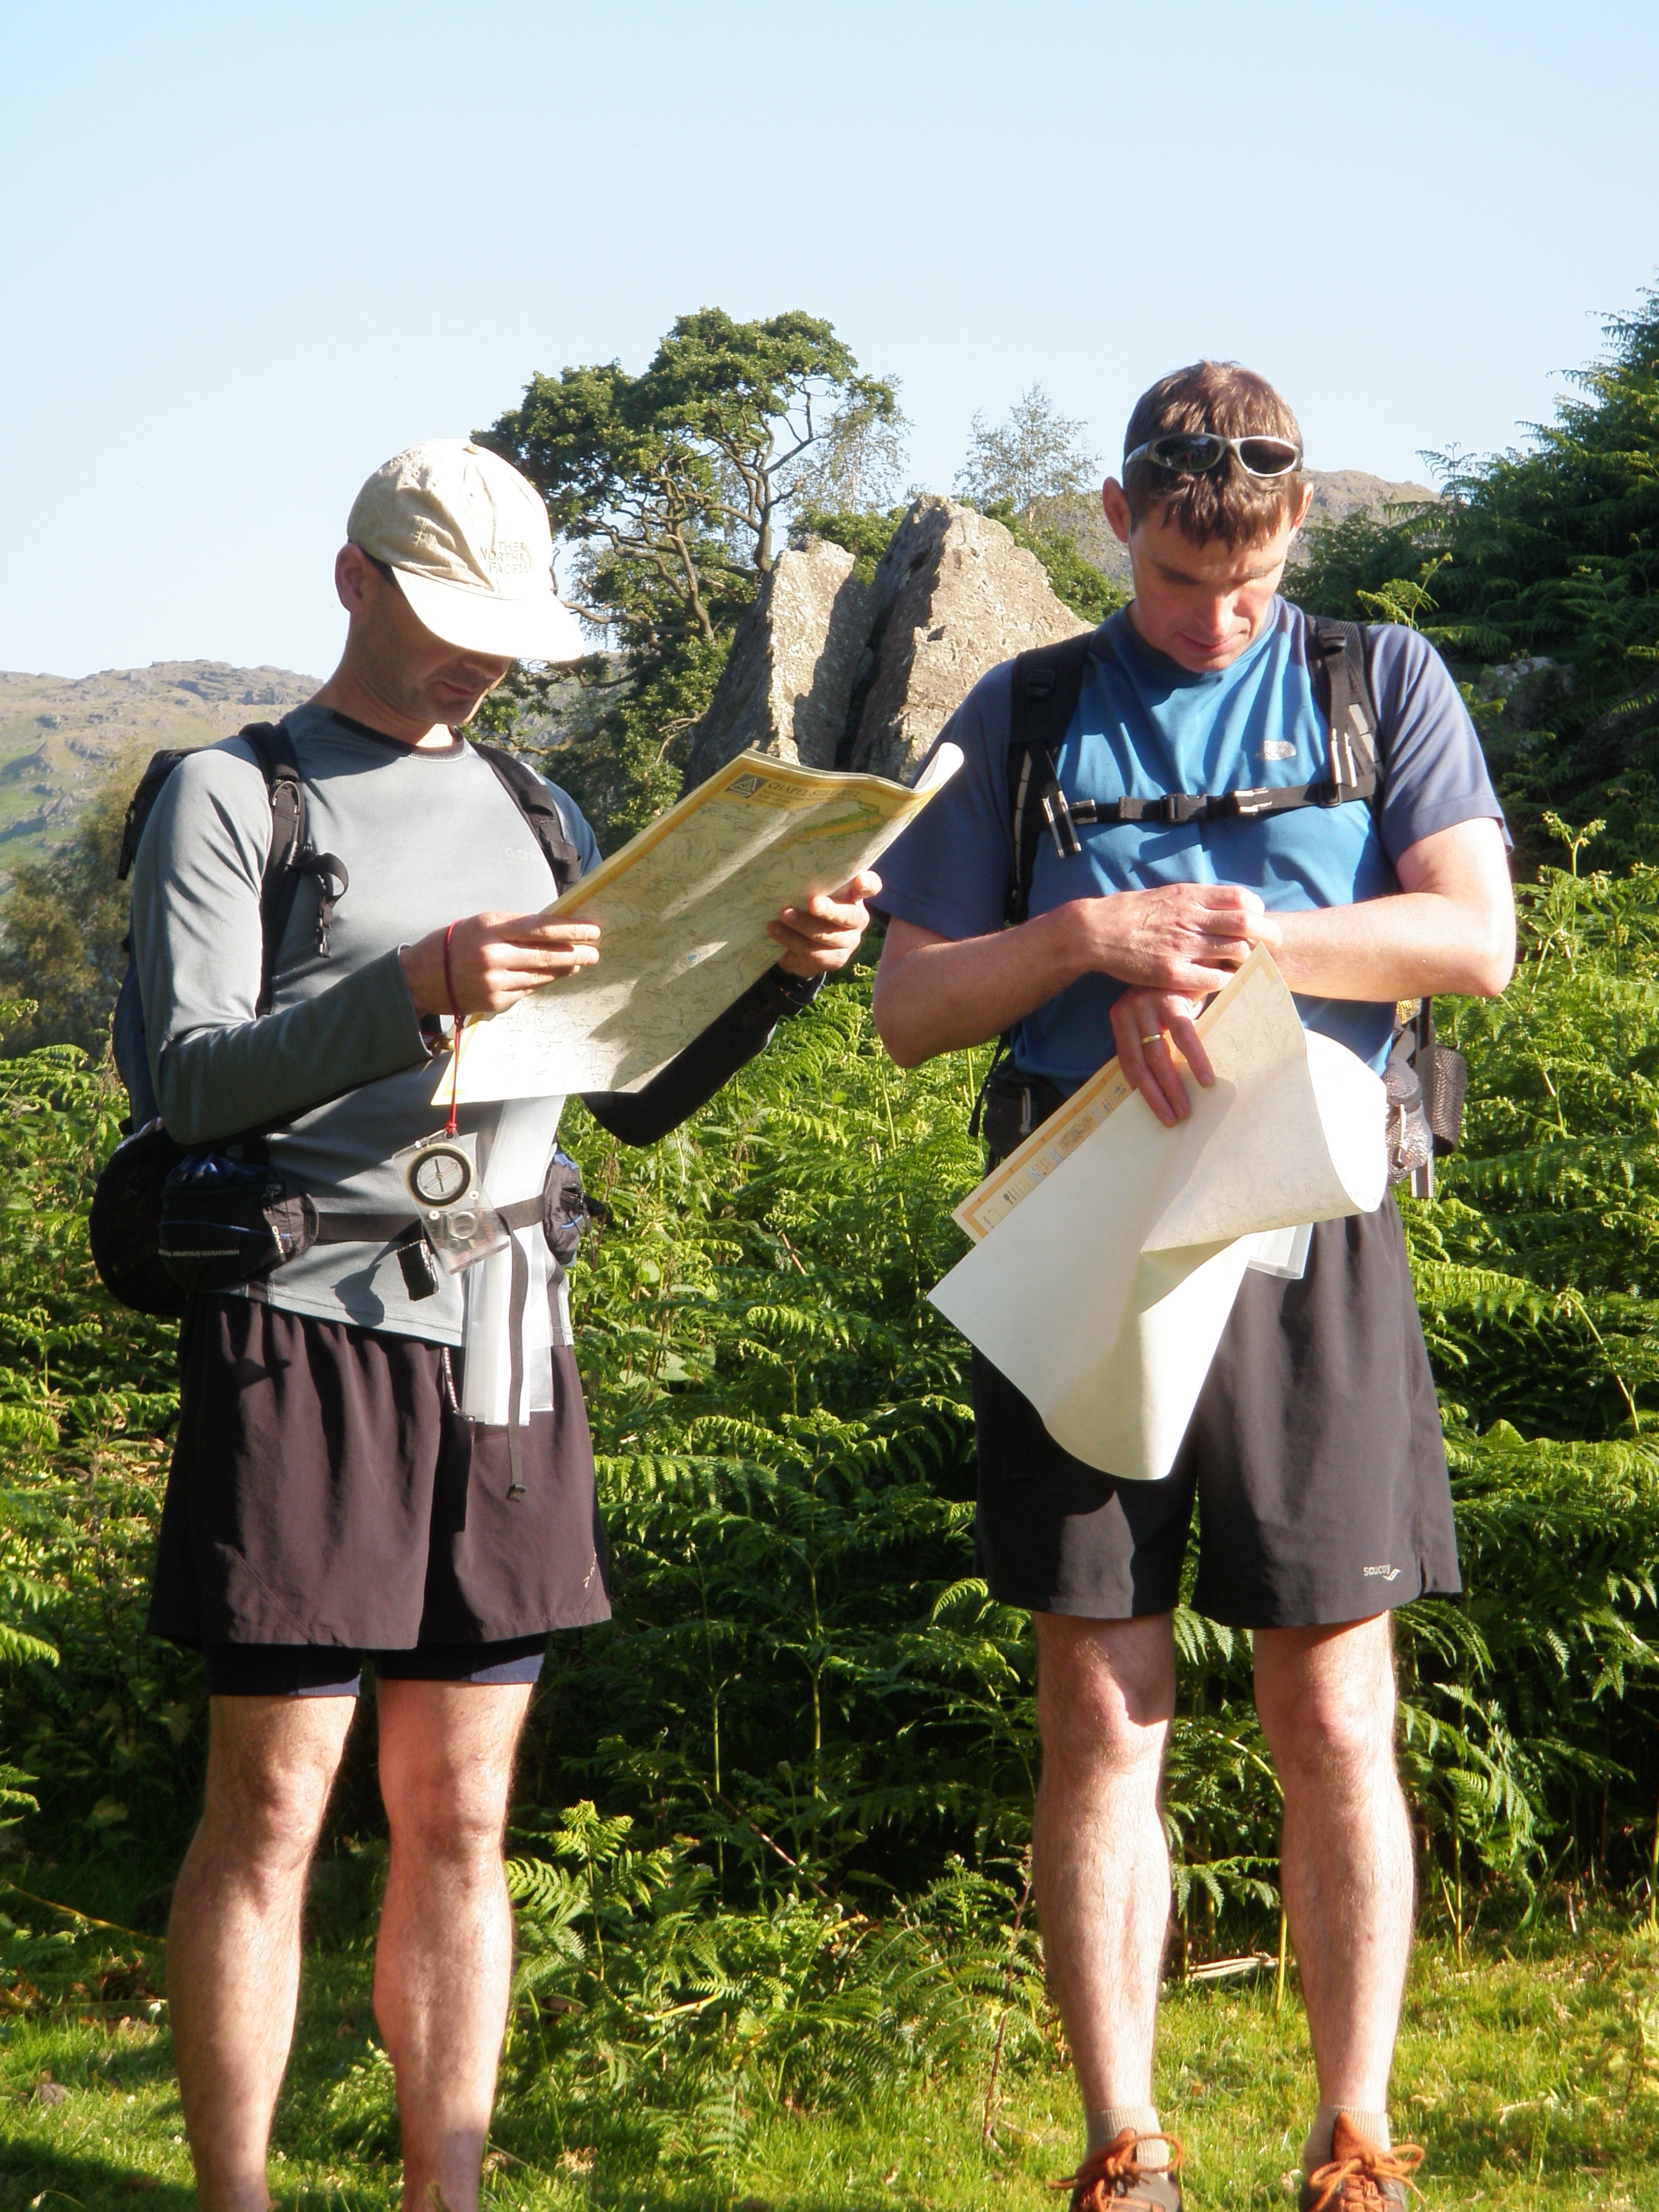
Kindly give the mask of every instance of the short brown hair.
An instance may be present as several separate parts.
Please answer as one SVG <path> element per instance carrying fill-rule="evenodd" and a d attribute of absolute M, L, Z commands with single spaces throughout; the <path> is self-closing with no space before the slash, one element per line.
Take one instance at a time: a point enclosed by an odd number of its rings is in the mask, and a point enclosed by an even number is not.
<path fill-rule="evenodd" d="M 1267 480 L 1252 477 L 1230 453 L 1217 469 L 1200 476 L 1176 476 L 1144 457 L 1125 469 L 1123 481 L 1133 526 L 1138 526 L 1155 507 L 1195 545 L 1218 540 L 1235 549 L 1271 538 L 1295 514 L 1302 488 L 1300 471 Z M 1213 432 L 1230 436 L 1269 436 L 1302 446 L 1300 428 L 1289 406 L 1266 379 L 1236 364 L 1205 360 L 1160 378 L 1135 404 L 1125 435 L 1125 454 L 1166 432 Z"/>

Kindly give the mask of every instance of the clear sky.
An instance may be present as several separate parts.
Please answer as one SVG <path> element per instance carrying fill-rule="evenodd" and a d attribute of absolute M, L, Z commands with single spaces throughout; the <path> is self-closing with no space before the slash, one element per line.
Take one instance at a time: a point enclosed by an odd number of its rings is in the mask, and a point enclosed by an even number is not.
<path fill-rule="evenodd" d="M 1550 410 L 1563 374 L 1596 354 L 1600 313 L 1632 306 L 1659 264 L 1659 8 L 1650 0 L 1386 0 L 1238 6 L 887 0 L 352 0 L 10 3 L 0 8 L 0 405 L 5 425 L 0 667 L 67 674 L 197 655 L 325 673 L 343 633 L 330 570 L 354 489 L 381 459 L 413 441 L 489 424 L 536 371 L 613 357 L 641 368 L 675 313 L 710 304 L 745 318 L 797 307 L 832 319 L 866 368 L 902 380 L 916 480 L 948 489 L 976 406 L 995 419 L 1036 380 L 1112 454 L 1132 399 L 1156 375 L 1203 352 L 1243 359 L 1279 380 L 1302 418 L 1311 465 L 1420 477 L 1419 448 L 1494 448 Z"/>

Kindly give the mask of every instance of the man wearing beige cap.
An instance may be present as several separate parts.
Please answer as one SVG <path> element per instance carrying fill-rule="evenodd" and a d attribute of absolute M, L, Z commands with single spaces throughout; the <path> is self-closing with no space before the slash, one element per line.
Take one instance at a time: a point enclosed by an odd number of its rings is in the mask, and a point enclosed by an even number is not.
<path fill-rule="evenodd" d="M 461 1108 L 441 1166 L 470 1176 L 501 1218 L 496 1248 L 454 1273 L 434 1264 L 410 1195 L 441 1117 L 430 1103 L 454 1019 L 495 1012 L 604 955 L 595 927 L 544 916 L 556 888 L 595 864 L 594 837 L 567 795 L 469 744 L 462 729 L 514 659 L 568 659 L 582 650 L 576 624 L 554 596 L 547 514 L 532 485 L 495 454 L 460 441 L 429 441 L 386 463 L 359 494 L 335 569 L 349 636 L 335 675 L 274 733 L 249 732 L 185 757 L 159 790 L 133 868 L 133 933 L 150 1084 L 169 1135 L 230 1181 L 251 1152 L 316 1207 L 319 1235 L 257 1278 L 190 1297 L 182 1331 L 180 1422 L 158 1548 L 151 1630 L 204 1651 L 211 1712 L 205 1812 L 179 1878 L 169 1940 L 168 1996 L 186 2127 L 205 2212 L 265 2212 L 267 2136 L 295 2016 L 304 1881 L 347 1735 L 365 1655 L 376 1673 L 380 1777 L 392 1844 L 374 1978 L 376 2016 L 397 2075 L 408 2206 L 475 2206 L 509 1986 L 510 1925 L 501 1855 L 513 1754 L 549 1631 L 608 1617 L 607 1573 L 586 1423 L 544 1188 L 556 1189 L 557 1101 Z M 775 920 L 778 964 L 642 1091 L 586 1102 L 621 1136 L 647 1142 L 702 1103 L 857 946 L 873 877 Z M 274 801 L 260 747 L 279 738 L 304 789 L 306 870 L 284 926 L 265 943 Z"/>

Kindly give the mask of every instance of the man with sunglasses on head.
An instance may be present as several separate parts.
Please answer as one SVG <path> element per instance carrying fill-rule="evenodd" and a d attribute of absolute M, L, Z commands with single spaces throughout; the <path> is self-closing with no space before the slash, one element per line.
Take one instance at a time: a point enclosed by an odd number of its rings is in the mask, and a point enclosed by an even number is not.
<path fill-rule="evenodd" d="M 1362 632 L 1366 684 L 1377 714 L 1378 788 L 1347 798 L 1334 758 L 1328 669 L 1306 617 L 1278 591 L 1291 539 L 1310 507 L 1296 418 L 1264 379 L 1231 365 L 1202 362 L 1160 380 L 1136 404 L 1103 507 L 1132 563 L 1134 599 L 1089 638 L 1071 722 L 1035 770 L 1059 785 L 1025 884 L 1018 884 L 1010 770 L 1016 663 L 990 672 L 942 733 L 964 750 L 965 765 L 884 860 L 886 936 L 874 1007 L 882 1037 L 902 1066 L 1009 1035 L 1012 1063 L 987 1117 L 994 1156 L 1112 1057 L 1166 1127 L 1190 1111 L 1181 1069 L 1213 1079 L 1194 1017 L 1256 945 L 1269 946 L 1305 1021 L 1382 1068 L 1399 999 L 1503 991 L 1516 943 L 1503 821 L 1470 720 L 1448 671 L 1420 635 L 1388 624 Z M 1248 1273 L 1172 1473 L 1160 1483 L 1118 1482 L 1062 1451 L 1015 1387 L 975 1352 L 979 1558 L 994 1595 L 1035 1614 L 1043 1772 L 1033 1821 L 1036 1878 L 1049 1980 L 1077 2068 L 1088 2130 L 1073 2205 L 1180 2207 L 1182 2152 L 1152 2100 L 1153 2026 L 1171 1894 L 1158 1782 L 1176 1687 L 1172 1621 L 1196 1502 L 1199 1611 L 1253 1636 L 1256 1705 L 1284 1793 L 1282 1888 L 1309 2015 L 1320 2097 L 1304 2150 L 1304 2212 L 1403 2203 L 1418 2148 L 1391 2143 L 1387 2091 L 1413 1921 L 1413 1835 L 1395 1770 L 1391 1608 L 1461 1589 L 1443 1444 L 1395 1206 L 1314 1227 L 1301 1279 Z"/>

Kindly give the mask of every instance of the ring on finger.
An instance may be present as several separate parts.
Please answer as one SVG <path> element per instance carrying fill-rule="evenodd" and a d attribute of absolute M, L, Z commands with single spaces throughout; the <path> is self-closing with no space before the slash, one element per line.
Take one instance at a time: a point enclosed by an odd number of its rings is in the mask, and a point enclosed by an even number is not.
<path fill-rule="evenodd" d="M 1139 1041 L 1145 1045 L 1163 1041 L 1163 1032 L 1160 1030 L 1142 1035 Z"/>

